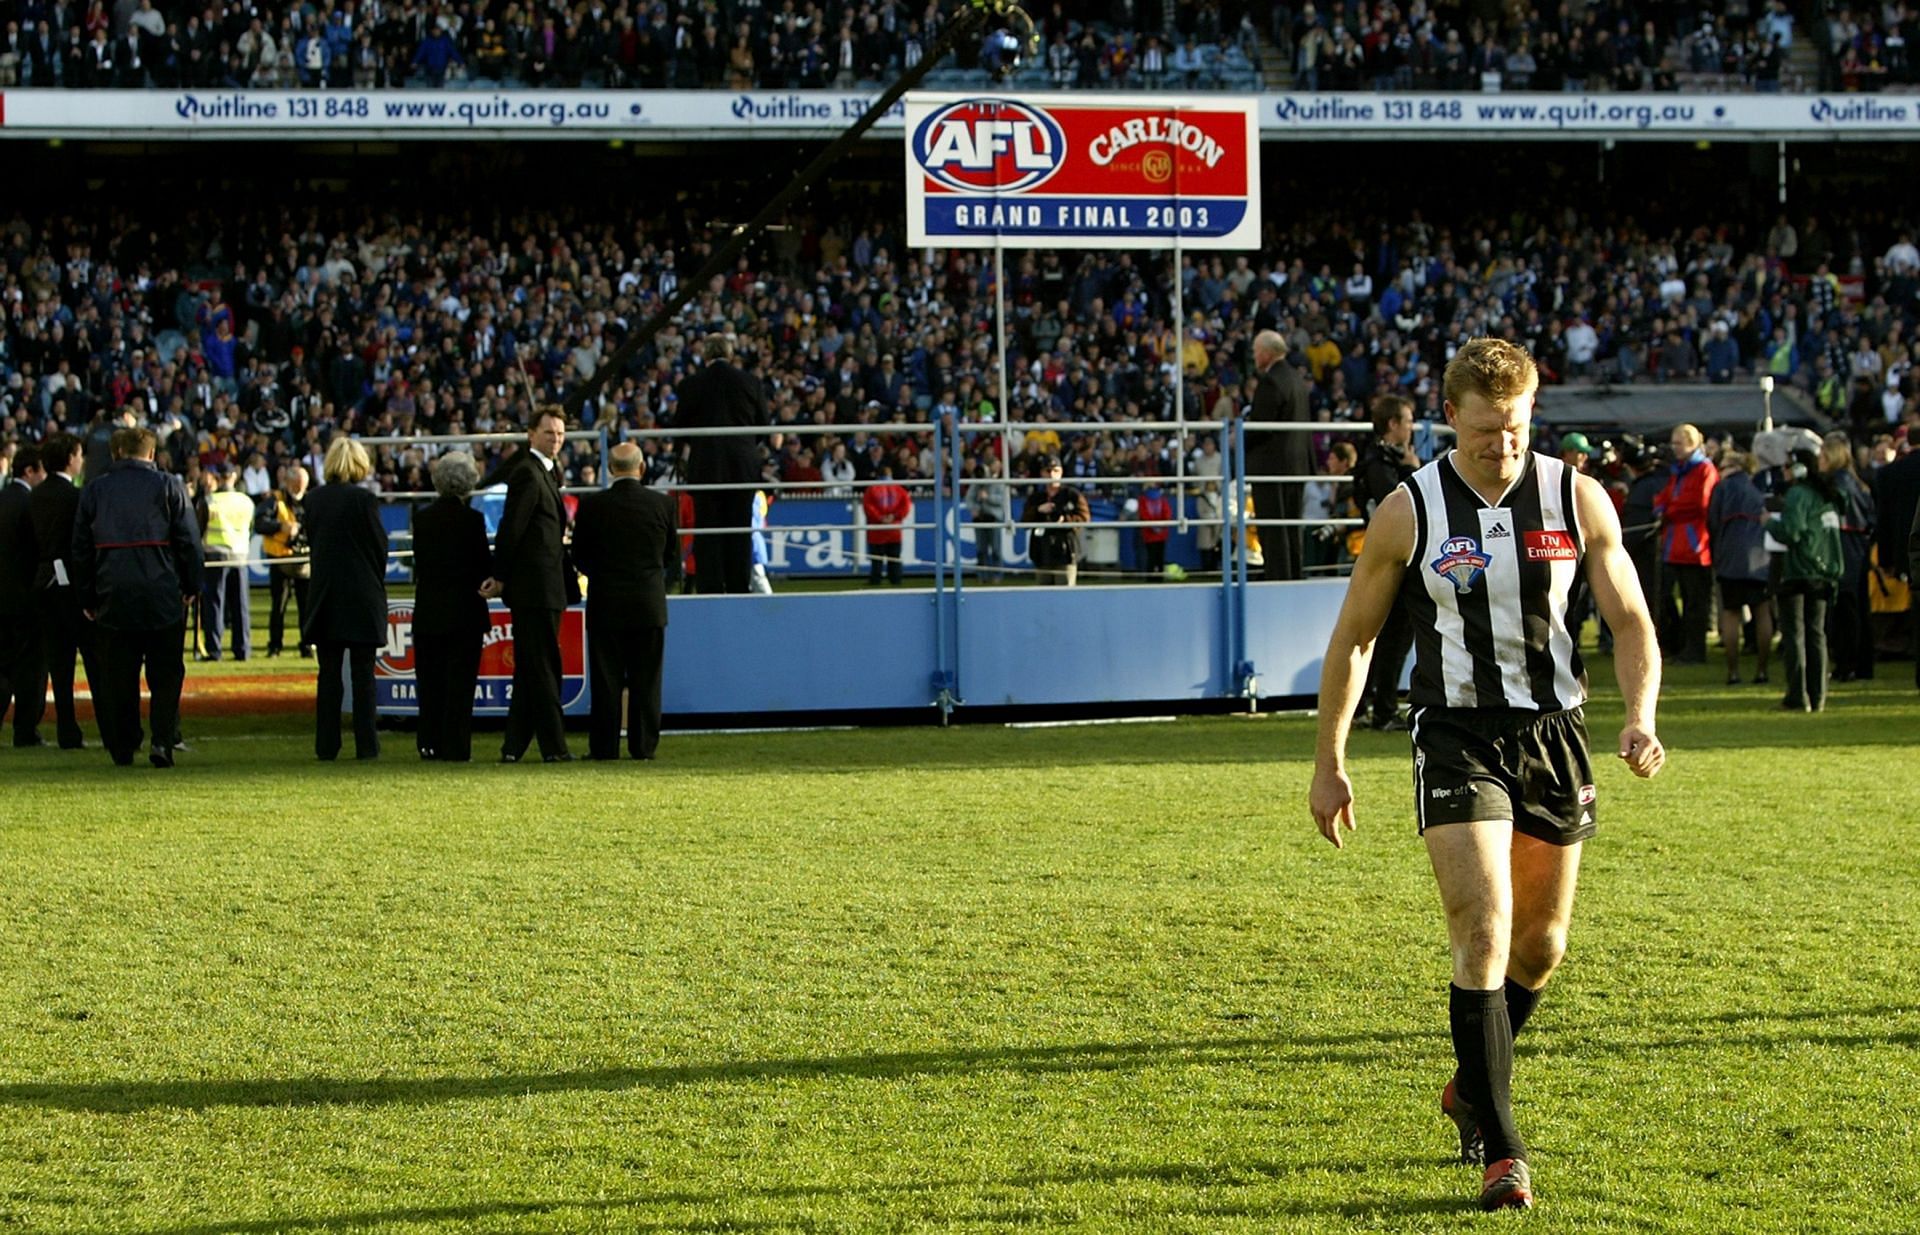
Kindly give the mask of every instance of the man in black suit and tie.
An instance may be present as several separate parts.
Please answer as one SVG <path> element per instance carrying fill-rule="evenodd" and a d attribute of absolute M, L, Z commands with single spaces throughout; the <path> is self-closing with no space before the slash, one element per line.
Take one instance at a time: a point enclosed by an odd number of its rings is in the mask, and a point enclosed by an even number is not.
<path fill-rule="evenodd" d="M 646 488 L 641 479 L 644 457 L 638 445 L 623 442 L 610 456 L 611 488 L 581 499 L 574 527 L 573 552 L 577 567 L 588 577 L 587 618 L 590 684 L 592 692 L 589 757 L 598 760 L 617 760 L 622 690 L 628 692 L 628 748 L 634 759 L 653 760 L 661 727 L 661 670 L 668 613 L 667 592 L 681 574 L 676 502 L 665 494 Z"/>
<path fill-rule="evenodd" d="M 81 492 L 73 481 L 84 463 L 84 444 L 75 436 L 62 432 L 49 436 L 42 446 L 42 461 L 47 477 L 31 494 L 31 515 L 39 556 L 34 585 L 38 607 L 44 659 L 52 687 L 58 744 L 63 749 L 81 749 L 84 743 L 74 704 L 74 668 L 77 655 L 91 687 L 102 681 L 95 653 L 94 625 L 86 618 L 72 584 L 68 562 Z"/>
<path fill-rule="evenodd" d="M 751 529 L 754 483 L 762 479 L 758 435 L 739 434 L 691 437 L 686 477 L 692 485 L 725 484 L 745 486 L 721 490 L 696 490 L 693 496 L 695 529 L 703 530 L 695 544 L 699 593 L 747 593 L 750 587 L 752 562 Z M 762 381 L 732 364 L 735 346 L 731 337 L 718 333 L 706 336 L 701 349 L 706 365 L 680 385 L 677 427 L 698 428 L 769 426 L 772 422 Z M 780 450 L 784 435 L 774 432 L 768 441 L 773 450 Z M 703 532 L 709 528 L 735 529 L 713 534 Z"/>
<path fill-rule="evenodd" d="M 40 447 L 24 444 L 14 454 L 11 477 L 0 484 L 0 720 L 12 709 L 15 747 L 43 746 L 37 727 L 45 709 L 46 677 L 33 584 L 39 557 L 30 511 L 31 494 L 44 480 Z"/>
<path fill-rule="evenodd" d="M 528 447 L 506 462 L 486 483 L 506 483 L 507 496 L 495 539 L 493 575 L 484 589 L 487 595 L 501 595 L 512 614 L 514 671 L 501 761 L 518 762 L 531 741 L 537 741 L 545 762 L 569 761 L 560 695 L 562 674 L 557 630 L 562 612 L 579 595 L 564 548 L 566 517 L 562 502 L 559 454 L 565 439 L 566 419 L 559 405 L 546 405 L 535 411 L 528 435 Z"/>
<path fill-rule="evenodd" d="M 1306 382 L 1287 360 L 1288 346 L 1281 334 L 1264 330 L 1253 341 L 1254 364 L 1260 375 L 1250 413 L 1245 452 L 1247 475 L 1306 475 L 1312 470 L 1309 433 L 1261 431 L 1255 425 L 1288 422 L 1306 423 L 1310 418 Z M 1268 581 L 1302 578 L 1303 546 L 1299 527 L 1264 526 L 1257 529 L 1265 560 L 1264 573 Z M 1259 482 L 1250 485 L 1255 520 L 1301 518 L 1305 487 L 1300 483 Z"/>

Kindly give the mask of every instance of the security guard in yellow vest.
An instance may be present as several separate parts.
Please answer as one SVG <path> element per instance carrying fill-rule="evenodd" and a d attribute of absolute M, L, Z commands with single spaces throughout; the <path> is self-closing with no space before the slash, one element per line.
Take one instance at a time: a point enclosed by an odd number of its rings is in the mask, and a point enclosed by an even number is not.
<path fill-rule="evenodd" d="M 217 487 L 206 500 L 206 524 L 203 536 L 205 567 L 200 605 L 203 650 L 201 660 L 221 660 L 223 634 L 231 625 L 233 659 L 247 661 L 251 650 L 251 624 L 246 560 L 248 556 L 255 504 L 245 495 L 235 491 L 233 469 L 224 463 L 209 468 Z"/>

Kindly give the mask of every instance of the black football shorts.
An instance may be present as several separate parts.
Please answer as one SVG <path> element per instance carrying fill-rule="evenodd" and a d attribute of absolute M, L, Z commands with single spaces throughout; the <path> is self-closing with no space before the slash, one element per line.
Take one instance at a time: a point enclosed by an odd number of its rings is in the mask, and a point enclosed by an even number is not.
<path fill-rule="evenodd" d="M 1516 830 L 1551 844 L 1570 845 L 1587 839 L 1596 831 L 1596 793 L 1582 709 L 1545 713 L 1520 709 L 1476 709 L 1427 706 L 1415 709 L 1412 726 L 1418 823 L 1422 834 L 1428 827 L 1465 822 L 1511 820 Z"/>

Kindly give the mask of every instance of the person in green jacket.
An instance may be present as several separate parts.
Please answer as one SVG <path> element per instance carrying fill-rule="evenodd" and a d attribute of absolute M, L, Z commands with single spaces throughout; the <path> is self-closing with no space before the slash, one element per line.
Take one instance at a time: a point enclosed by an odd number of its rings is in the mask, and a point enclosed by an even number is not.
<path fill-rule="evenodd" d="M 1812 450 L 1795 450 L 1787 471 L 1794 481 L 1783 498 L 1770 499 L 1767 530 L 1786 546 L 1779 597 L 1781 648 L 1788 690 L 1781 706 L 1791 712 L 1823 711 L 1828 672 L 1826 611 L 1843 571 L 1841 498 L 1830 475 L 1822 470 L 1820 456 Z"/>

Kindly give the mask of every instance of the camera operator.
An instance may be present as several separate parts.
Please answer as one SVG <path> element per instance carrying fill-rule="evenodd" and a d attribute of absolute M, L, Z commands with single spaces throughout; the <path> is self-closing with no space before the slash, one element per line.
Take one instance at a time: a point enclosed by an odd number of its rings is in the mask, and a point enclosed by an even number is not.
<path fill-rule="evenodd" d="M 304 507 L 310 479 L 306 468 L 300 463 L 288 463 L 281 471 L 282 486 L 261 496 L 256 508 L 254 531 L 262 537 L 262 553 L 268 559 L 271 603 L 267 657 L 277 657 L 282 651 L 289 599 L 297 604 L 296 632 L 300 631 L 299 619 L 306 617 L 310 566 L 308 562 Z M 302 638 L 298 648 L 301 658 L 312 657 L 312 648 Z"/>

